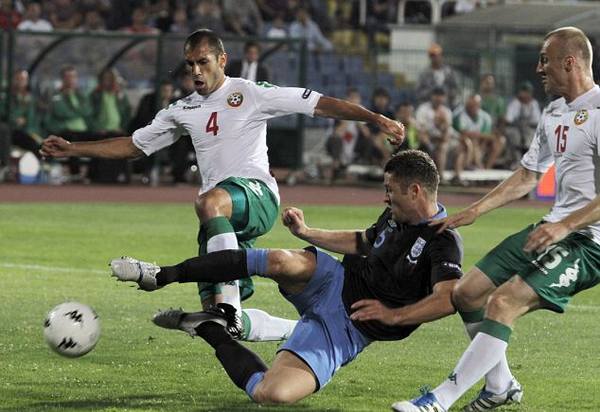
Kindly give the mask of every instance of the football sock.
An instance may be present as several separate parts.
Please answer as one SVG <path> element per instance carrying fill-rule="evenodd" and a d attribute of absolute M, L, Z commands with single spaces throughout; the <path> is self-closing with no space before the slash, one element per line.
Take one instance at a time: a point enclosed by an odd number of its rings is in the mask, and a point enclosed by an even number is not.
<path fill-rule="evenodd" d="M 498 322 L 488 319 L 484 319 L 482 323 L 480 332 L 476 335 L 469 346 L 463 354 L 456 367 L 447 379 L 439 386 L 432 391 L 440 403 L 446 410 L 471 387 L 497 364 L 505 354 L 511 332 L 511 329 L 507 326 Z"/>
<path fill-rule="evenodd" d="M 200 324 L 196 329 L 196 333 L 214 348 L 217 357 L 228 375 L 235 385 L 244 390 L 252 397 L 255 387 L 262 379 L 263 374 L 268 368 L 258 356 L 247 348 L 232 338 L 222 325 L 212 322 L 207 322 Z"/>
<path fill-rule="evenodd" d="M 158 286 L 165 285 L 176 281 L 181 283 L 194 282 L 210 282 L 214 283 L 235 280 L 249 276 L 247 268 L 246 250 L 240 249 L 238 250 L 225 250 L 206 255 L 199 256 L 188 259 L 174 266 L 162 266 L 156 277 Z"/>
<path fill-rule="evenodd" d="M 495 394 L 499 394 L 504 392 L 510 387 L 513 377 L 507 362 L 506 354 L 505 352 L 498 364 L 491 369 L 485 376 L 485 389 Z M 478 311 L 466 312 L 458 311 L 464 323 L 467 334 L 471 340 L 476 336 L 479 331 L 482 324 L 484 313 L 483 309 Z"/>
<path fill-rule="evenodd" d="M 242 318 L 244 333 L 242 340 L 247 341 L 278 341 L 287 339 L 291 334 L 298 321 L 271 316 L 267 312 L 257 309 L 243 309 L 242 314 Z"/>
<path fill-rule="evenodd" d="M 223 216 L 218 216 L 204 223 L 206 231 L 207 239 L 206 249 L 208 253 L 224 250 L 234 249 L 238 249 L 238 241 L 234 230 L 231 224 L 227 218 Z M 225 283 L 220 283 L 215 286 L 215 290 L 216 294 L 221 294 L 221 302 L 229 304 L 236 308 L 238 315 L 241 315 L 241 302 L 239 290 L 239 282 L 236 280 L 231 280 Z"/>

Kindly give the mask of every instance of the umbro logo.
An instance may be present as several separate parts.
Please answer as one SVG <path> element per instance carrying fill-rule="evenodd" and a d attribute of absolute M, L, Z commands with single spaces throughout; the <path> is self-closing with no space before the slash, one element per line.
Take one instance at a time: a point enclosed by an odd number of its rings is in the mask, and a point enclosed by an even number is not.
<path fill-rule="evenodd" d="M 196 105 L 194 106 L 183 106 L 183 110 L 192 110 L 196 109 L 201 108 L 201 105 Z"/>

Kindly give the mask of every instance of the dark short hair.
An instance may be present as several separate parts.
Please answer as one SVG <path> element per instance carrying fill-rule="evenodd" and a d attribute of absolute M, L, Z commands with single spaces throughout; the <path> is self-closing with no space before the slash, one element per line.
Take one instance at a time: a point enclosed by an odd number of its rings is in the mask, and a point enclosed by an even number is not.
<path fill-rule="evenodd" d="M 379 87 L 375 89 L 373 93 L 373 98 L 380 96 L 390 99 L 390 95 L 386 88 L 381 87 Z"/>
<path fill-rule="evenodd" d="M 65 65 L 61 67 L 60 71 L 60 75 L 63 76 L 64 76 L 65 73 L 72 71 L 76 71 L 76 69 L 74 65 Z"/>
<path fill-rule="evenodd" d="M 190 34 L 187 38 L 184 45 L 184 50 L 193 49 L 205 41 L 208 43 L 209 47 L 216 57 L 218 57 L 226 52 L 225 51 L 221 38 L 213 31 L 208 29 L 199 29 Z"/>
<path fill-rule="evenodd" d="M 405 150 L 397 153 L 385 164 L 384 173 L 390 173 L 394 178 L 399 180 L 402 186 L 407 187 L 412 183 L 417 183 L 423 186 L 429 194 L 437 194 L 439 179 L 439 174 L 436 166 L 431 157 L 425 152 L 418 150 Z"/>
<path fill-rule="evenodd" d="M 435 87 L 434 87 L 431 93 L 433 95 L 446 95 L 446 91 L 443 87 L 437 86 Z"/>
<path fill-rule="evenodd" d="M 261 50 L 261 46 L 258 42 L 254 41 L 250 40 L 252 41 L 247 41 L 244 45 L 244 49 L 243 47 L 244 52 L 246 52 L 251 48 L 256 48 L 260 51 Z"/>

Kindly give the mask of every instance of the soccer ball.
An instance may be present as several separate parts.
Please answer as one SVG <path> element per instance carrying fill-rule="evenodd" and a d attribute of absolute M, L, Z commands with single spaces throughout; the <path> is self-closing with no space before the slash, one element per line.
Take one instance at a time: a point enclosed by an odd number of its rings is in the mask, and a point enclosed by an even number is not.
<path fill-rule="evenodd" d="M 93 349 L 98 341 L 100 336 L 100 326 L 98 316 L 92 308 L 84 304 L 76 302 L 65 302 L 53 308 L 48 314 L 44 322 L 44 338 L 51 349 L 61 355 L 69 357 L 79 357 L 85 355 Z"/>

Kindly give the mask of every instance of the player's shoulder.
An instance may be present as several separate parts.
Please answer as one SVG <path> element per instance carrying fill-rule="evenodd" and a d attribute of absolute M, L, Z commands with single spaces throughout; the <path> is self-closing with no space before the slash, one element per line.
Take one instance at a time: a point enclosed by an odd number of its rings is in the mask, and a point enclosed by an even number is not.
<path fill-rule="evenodd" d="M 458 247 L 461 250 L 463 242 L 461 235 L 456 229 L 452 229 L 448 228 L 444 230 L 440 233 L 437 233 L 438 228 L 432 225 L 431 229 L 435 232 L 432 238 L 432 242 L 437 244 L 440 248 L 454 248 Z"/>

